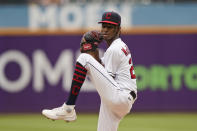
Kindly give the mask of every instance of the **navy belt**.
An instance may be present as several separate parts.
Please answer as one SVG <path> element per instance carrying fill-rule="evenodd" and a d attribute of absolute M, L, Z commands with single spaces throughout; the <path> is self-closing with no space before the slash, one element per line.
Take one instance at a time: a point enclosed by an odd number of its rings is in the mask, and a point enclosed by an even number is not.
<path fill-rule="evenodd" d="M 134 91 L 133 91 L 131 91 L 130 94 L 133 98 L 135 101 L 136 95 Z"/>

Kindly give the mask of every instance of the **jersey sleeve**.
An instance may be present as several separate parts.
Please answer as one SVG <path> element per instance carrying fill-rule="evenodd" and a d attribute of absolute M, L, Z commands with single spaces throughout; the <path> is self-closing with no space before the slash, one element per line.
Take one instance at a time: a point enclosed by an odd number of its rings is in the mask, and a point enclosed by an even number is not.
<path fill-rule="evenodd" d="M 118 48 L 113 48 L 111 49 L 107 52 L 106 52 L 104 60 L 105 64 L 105 68 L 109 74 L 113 77 L 115 77 L 118 67 L 121 62 L 121 56 Z"/>

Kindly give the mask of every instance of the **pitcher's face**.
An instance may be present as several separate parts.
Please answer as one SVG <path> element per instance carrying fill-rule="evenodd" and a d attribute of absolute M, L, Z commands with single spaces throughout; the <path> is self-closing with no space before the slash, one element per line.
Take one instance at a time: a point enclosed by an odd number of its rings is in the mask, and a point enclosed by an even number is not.
<path fill-rule="evenodd" d="M 101 33 L 102 33 L 104 40 L 109 41 L 111 41 L 117 37 L 117 35 L 119 35 L 120 28 L 119 27 L 119 26 L 107 23 L 102 23 Z"/>

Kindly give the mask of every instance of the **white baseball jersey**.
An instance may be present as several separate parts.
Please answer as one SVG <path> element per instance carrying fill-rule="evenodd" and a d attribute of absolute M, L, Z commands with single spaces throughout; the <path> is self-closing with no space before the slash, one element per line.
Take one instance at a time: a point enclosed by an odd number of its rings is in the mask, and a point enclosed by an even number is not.
<path fill-rule="evenodd" d="M 104 68 L 97 60 L 96 60 L 90 55 L 86 53 L 81 53 L 77 60 L 77 61 L 85 67 L 88 71 L 89 76 L 101 99 L 101 102 L 99 115 L 98 126 L 97 131 L 117 131 L 120 121 L 125 115 L 129 113 L 135 100 L 134 99 L 130 94 L 130 91 L 134 91 L 137 92 L 136 82 L 131 57 L 129 50 L 124 42 L 122 42 L 120 38 L 114 41 L 107 50 L 104 55 L 103 60 L 102 60 L 105 66 Z"/>
<path fill-rule="evenodd" d="M 102 57 L 102 61 L 107 71 L 115 80 L 119 85 L 120 88 L 132 91 L 136 91 L 134 92 L 137 93 L 137 88 L 136 84 L 135 73 L 133 67 L 132 59 L 131 58 L 131 54 L 126 44 L 119 38 L 115 40 L 114 40 L 110 46 L 106 51 L 103 58 Z"/>

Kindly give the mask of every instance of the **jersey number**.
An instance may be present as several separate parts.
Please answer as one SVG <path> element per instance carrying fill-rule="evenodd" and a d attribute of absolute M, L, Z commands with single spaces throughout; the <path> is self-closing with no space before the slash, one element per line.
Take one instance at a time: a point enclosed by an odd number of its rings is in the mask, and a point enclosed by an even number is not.
<path fill-rule="evenodd" d="M 136 75 L 134 73 L 134 67 L 132 65 L 130 69 L 131 79 L 136 79 Z"/>
<path fill-rule="evenodd" d="M 136 79 L 136 75 L 134 73 L 134 69 L 133 64 L 130 69 L 131 79 Z M 131 64 L 131 60 L 132 61 L 130 57 L 129 64 Z"/>

